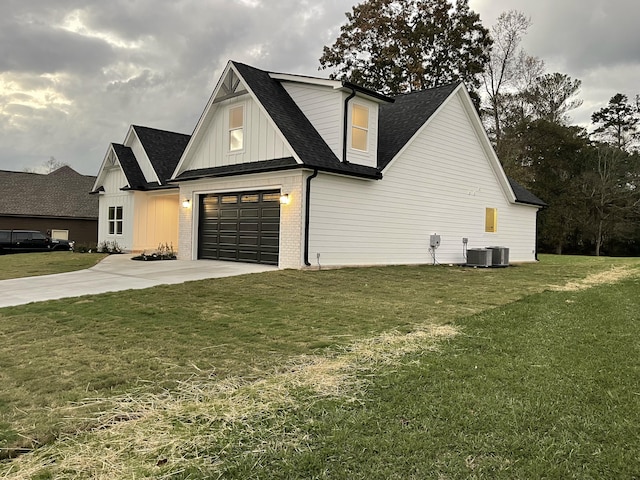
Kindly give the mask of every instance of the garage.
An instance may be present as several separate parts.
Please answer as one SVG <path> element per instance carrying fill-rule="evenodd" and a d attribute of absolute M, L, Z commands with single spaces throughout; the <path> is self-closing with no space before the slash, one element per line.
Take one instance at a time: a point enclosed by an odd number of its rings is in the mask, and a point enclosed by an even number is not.
<path fill-rule="evenodd" d="M 279 249 L 280 207 L 280 192 L 276 190 L 267 191 L 233 192 L 201 195 L 199 202 L 198 259 L 205 259 L 247 262 L 277 265 Z"/>

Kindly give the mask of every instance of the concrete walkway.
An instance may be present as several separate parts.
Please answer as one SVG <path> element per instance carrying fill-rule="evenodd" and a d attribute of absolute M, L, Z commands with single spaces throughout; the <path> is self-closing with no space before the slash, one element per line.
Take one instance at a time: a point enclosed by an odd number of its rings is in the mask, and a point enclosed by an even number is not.
<path fill-rule="evenodd" d="M 188 281 L 224 277 L 278 270 L 275 266 L 207 260 L 188 261 L 184 260 L 158 261 L 133 261 L 130 255 L 110 255 L 93 267 L 83 270 L 51 275 L 5 280 L 0 281 L 0 308 L 41 301 L 132 289 L 142 289 L 164 284 L 176 284 Z"/>

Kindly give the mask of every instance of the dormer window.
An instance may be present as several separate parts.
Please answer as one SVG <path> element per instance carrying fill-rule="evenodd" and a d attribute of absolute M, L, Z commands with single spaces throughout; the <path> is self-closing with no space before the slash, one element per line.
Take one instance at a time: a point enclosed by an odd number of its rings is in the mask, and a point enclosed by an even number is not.
<path fill-rule="evenodd" d="M 244 105 L 239 105 L 229 109 L 229 152 L 241 151 L 244 147 Z"/>
<path fill-rule="evenodd" d="M 369 110 L 367 107 L 357 104 L 352 104 L 352 111 L 351 146 L 354 150 L 366 151 L 368 150 L 368 140 L 369 118 Z"/>

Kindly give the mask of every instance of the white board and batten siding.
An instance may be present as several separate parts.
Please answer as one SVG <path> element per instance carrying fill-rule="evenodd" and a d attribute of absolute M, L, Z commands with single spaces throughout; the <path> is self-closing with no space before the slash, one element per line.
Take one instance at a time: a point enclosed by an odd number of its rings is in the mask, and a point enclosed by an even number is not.
<path fill-rule="evenodd" d="M 243 95 L 232 99 L 223 101 L 212 106 L 215 110 L 208 123 L 202 127 L 205 131 L 201 133 L 201 140 L 190 149 L 189 156 L 180 171 L 215 167 L 290 157 L 292 153 L 285 144 L 281 136 L 273 127 L 267 117 L 252 98 L 248 95 Z M 229 134 L 228 121 L 229 108 L 238 105 L 244 105 L 244 148 L 237 152 L 229 152 Z"/>
<path fill-rule="evenodd" d="M 107 168 L 104 172 L 105 177 L 103 182 L 104 192 L 99 194 L 98 243 L 106 242 L 116 242 L 123 249 L 128 250 L 132 248 L 133 242 L 134 198 L 131 192 L 123 191 L 120 189 L 128 185 L 127 180 L 119 165 L 115 165 Z M 121 235 L 113 234 L 109 234 L 109 207 L 116 207 L 118 206 L 123 207 L 123 232 Z"/>
<path fill-rule="evenodd" d="M 382 180 L 359 180 L 321 173 L 311 184 L 310 258 L 314 264 L 319 253 L 321 265 L 412 264 L 432 263 L 433 259 L 428 250 L 430 234 L 441 235 L 441 245 L 436 251 L 436 262 L 441 263 L 464 263 L 462 238 L 469 238 L 468 247 L 504 246 L 510 248 L 510 262 L 533 261 L 535 257 L 535 221 L 537 208 L 511 203 L 502 187 L 460 98 L 459 94 L 453 97 L 386 170 Z M 497 233 L 485 233 L 485 208 L 498 208 Z"/>
<path fill-rule="evenodd" d="M 133 237 L 134 241 L 131 247 L 132 251 L 140 252 L 141 251 L 152 252 L 157 250 L 159 245 L 172 245 L 175 252 L 178 247 L 178 224 L 180 204 L 178 190 L 171 193 L 162 193 L 134 192 L 135 206 L 135 216 L 133 220 Z"/>

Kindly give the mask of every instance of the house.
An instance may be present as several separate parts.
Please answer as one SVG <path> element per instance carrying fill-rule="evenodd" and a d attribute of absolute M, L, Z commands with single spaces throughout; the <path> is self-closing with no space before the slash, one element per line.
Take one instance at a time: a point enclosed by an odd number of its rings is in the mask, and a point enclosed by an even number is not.
<path fill-rule="evenodd" d="M 97 239 L 98 209 L 98 199 L 89 195 L 97 177 L 82 175 L 68 166 L 63 166 L 48 174 L 7 171 L 0 171 L 0 229 L 23 229 L 47 232 L 53 237 L 75 241 L 79 245 L 95 246 Z"/>
<path fill-rule="evenodd" d="M 99 242 L 115 242 L 121 247 L 131 251 L 155 250 L 159 244 L 178 246 L 179 191 L 179 187 L 168 182 L 190 138 L 186 135 L 139 126 L 131 126 L 127 134 L 123 144 L 112 143 L 108 149 L 93 188 L 93 193 L 98 194 L 100 204 L 98 230 Z"/>
<path fill-rule="evenodd" d="M 545 203 L 505 176 L 464 84 L 456 83 L 391 98 L 347 82 L 265 71 L 240 63 L 229 61 L 191 136 L 155 131 L 154 142 L 144 136 L 151 130 L 132 126 L 123 145 L 110 145 L 93 190 L 100 191 L 100 240 L 115 240 L 131 251 L 176 238 L 179 259 L 216 259 L 276 264 L 281 268 L 385 264 L 464 263 L 465 248 L 499 245 L 509 247 L 511 261 L 524 262 L 536 260 L 536 213 Z M 431 235 L 440 235 L 439 248 L 431 249 Z"/>

